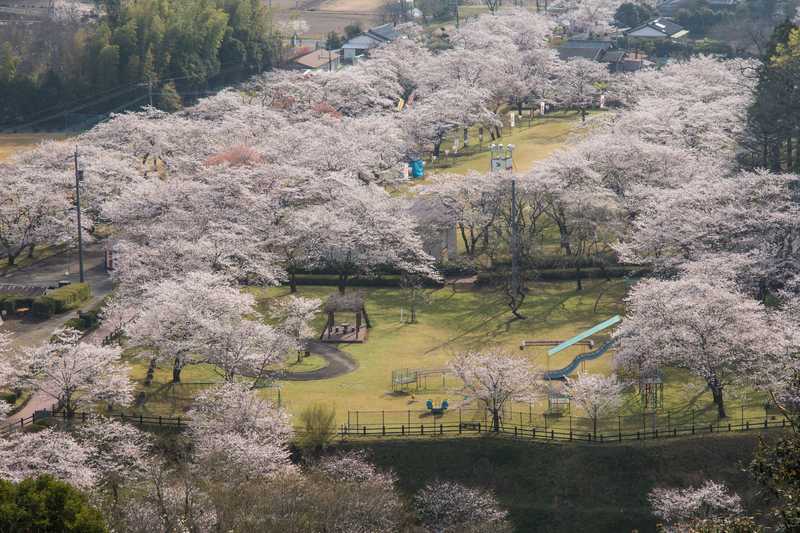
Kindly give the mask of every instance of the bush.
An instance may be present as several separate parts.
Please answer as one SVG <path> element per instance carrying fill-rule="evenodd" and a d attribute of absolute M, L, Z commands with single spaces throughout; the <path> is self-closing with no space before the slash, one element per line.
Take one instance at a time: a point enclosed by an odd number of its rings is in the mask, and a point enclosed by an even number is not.
<path fill-rule="evenodd" d="M 639 267 L 610 267 L 605 269 L 595 268 L 582 269 L 580 273 L 581 279 L 587 279 L 622 278 L 628 276 L 639 276 L 643 275 L 647 272 Z M 535 272 L 529 279 L 531 281 L 574 281 L 577 277 L 576 269 L 552 269 L 550 270 L 543 270 Z M 498 271 L 493 272 L 483 273 L 478 274 L 476 282 L 476 287 L 490 287 L 504 284 L 509 275 L 509 272 Z"/>
<path fill-rule="evenodd" d="M 50 291 L 46 295 L 36 298 L 33 302 L 32 309 L 35 316 L 39 318 L 49 318 L 55 314 L 58 314 L 77 307 L 91 297 L 91 290 L 88 284 L 84 283 L 75 283 Z"/>
<path fill-rule="evenodd" d="M 87 497 L 70 485 L 49 476 L 42 476 L 35 479 L 27 479 L 17 484 L 0 479 L 0 531 L 19 531 L 45 533 L 78 532 L 83 533 L 105 533 L 107 529 L 100 512 L 89 504 Z"/>
<path fill-rule="evenodd" d="M 31 309 L 33 302 L 33 298 L 20 295 L 15 295 L 10 295 L 0 296 L 0 309 L 4 310 L 8 313 L 11 314 L 15 313 L 17 309 L 26 307 Z"/>
<path fill-rule="evenodd" d="M 301 446 L 308 449 L 321 450 L 327 448 L 336 436 L 335 408 L 326 406 L 321 404 L 313 404 L 302 411 L 300 415 L 300 420 L 303 426 L 303 434 L 300 441 Z"/>

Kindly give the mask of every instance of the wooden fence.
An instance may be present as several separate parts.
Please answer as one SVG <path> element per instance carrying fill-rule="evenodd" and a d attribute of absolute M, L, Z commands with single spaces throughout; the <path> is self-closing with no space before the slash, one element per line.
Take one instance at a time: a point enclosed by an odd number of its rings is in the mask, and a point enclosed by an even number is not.
<path fill-rule="evenodd" d="M 503 425 L 497 431 L 493 431 L 491 426 L 481 422 L 443 423 L 424 423 L 408 425 L 403 424 L 383 426 L 370 425 L 354 426 L 342 425 L 339 430 L 339 436 L 343 439 L 351 437 L 371 437 L 375 438 L 396 437 L 452 436 L 486 434 L 495 434 L 520 440 L 547 442 L 565 442 L 610 443 L 628 441 L 639 441 L 722 433 L 727 433 L 786 428 L 791 427 L 784 418 L 777 420 L 761 420 L 754 422 L 747 420 L 742 423 L 726 423 L 722 422 L 682 427 L 674 427 L 669 430 L 659 430 L 620 432 L 615 433 L 568 430 L 552 428 L 548 429 L 533 427 Z"/>

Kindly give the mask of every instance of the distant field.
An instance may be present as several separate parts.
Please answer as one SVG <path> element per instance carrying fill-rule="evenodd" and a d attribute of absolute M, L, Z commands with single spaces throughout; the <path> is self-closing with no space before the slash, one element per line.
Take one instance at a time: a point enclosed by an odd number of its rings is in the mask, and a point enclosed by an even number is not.
<path fill-rule="evenodd" d="M 68 138 L 71 134 L 61 133 L 4 133 L 0 133 L 0 161 L 8 158 L 19 151 L 32 148 L 42 141 L 52 139 L 63 139 Z"/>

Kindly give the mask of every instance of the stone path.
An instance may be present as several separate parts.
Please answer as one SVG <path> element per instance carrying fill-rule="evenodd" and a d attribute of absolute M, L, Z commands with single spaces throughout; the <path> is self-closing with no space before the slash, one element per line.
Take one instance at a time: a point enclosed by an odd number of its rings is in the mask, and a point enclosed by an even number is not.
<path fill-rule="evenodd" d="M 282 381 L 309 381 L 327 379 L 335 377 L 349 373 L 355 370 L 358 366 L 357 362 L 350 356 L 333 345 L 314 341 L 312 341 L 307 344 L 308 351 L 324 358 L 329 364 L 325 367 L 314 371 L 304 372 L 284 372 L 275 379 Z"/>

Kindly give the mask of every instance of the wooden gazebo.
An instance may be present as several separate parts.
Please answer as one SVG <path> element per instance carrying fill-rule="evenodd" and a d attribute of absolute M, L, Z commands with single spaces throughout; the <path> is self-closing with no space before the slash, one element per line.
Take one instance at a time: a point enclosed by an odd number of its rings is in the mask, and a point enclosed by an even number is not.
<path fill-rule="evenodd" d="M 362 343 L 367 339 L 367 328 L 371 327 L 362 296 L 356 292 L 348 294 L 333 294 L 324 305 L 324 310 L 327 315 L 326 324 L 320 336 L 320 341 L 332 343 Z M 336 323 L 336 313 L 354 313 L 354 324 L 348 322 Z"/>

